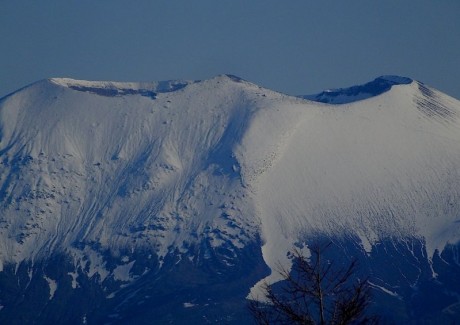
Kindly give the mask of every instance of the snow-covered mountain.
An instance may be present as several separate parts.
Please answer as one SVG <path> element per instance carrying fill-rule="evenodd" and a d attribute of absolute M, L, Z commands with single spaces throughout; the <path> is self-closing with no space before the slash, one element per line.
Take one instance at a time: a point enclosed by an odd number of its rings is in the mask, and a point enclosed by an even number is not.
<path fill-rule="evenodd" d="M 371 277 L 380 311 L 391 305 L 390 321 L 447 321 L 460 319 L 460 262 L 458 256 L 460 234 L 460 102 L 421 83 L 406 78 L 385 76 L 365 85 L 300 98 L 280 94 L 232 76 L 224 75 L 206 81 L 174 81 L 151 83 L 88 82 L 69 79 L 49 79 L 32 84 L 0 100 L 0 320 L 15 322 L 123 323 L 128 320 L 168 322 L 250 322 L 244 305 L 247 294 L 257 295 L 259 281 L 278 281 L 275 270 L 278 263 L 289 266 L 288 251 L 295 245 L 307 245 L 322 237 L 335 242 L 337 256 L 358 257 Z M 92 301 L 80 302 L 82 296 L 92 297 Z"/>

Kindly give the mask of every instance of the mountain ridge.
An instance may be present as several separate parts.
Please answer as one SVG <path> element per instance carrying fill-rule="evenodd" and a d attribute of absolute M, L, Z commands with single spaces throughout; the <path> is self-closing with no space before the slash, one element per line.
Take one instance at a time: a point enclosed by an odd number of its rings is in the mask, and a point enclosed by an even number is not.
<path fill-rule="evenodd" d="M 141 90 L 158 92 L 160 93 L 178 90 L 190 84 L 203 82 L 225 78 L 227 78 L 235 82 L 241 82 L 254 85 L 260 88 L 264 88 L 253 83 L 238 76 L 230 74 L 221 74 L 209 79 L 197 80 L 190 80 L 176 79 L 160 81 L 142 82 L 118 81 L 93 81 L 63 77 L 53 77 L 44 79 L 34 82 L 0 98 L 1 100 L 30 87 L 33 87 L 42 83 L 46 83 L 50 82 L 56 85 L 69 88 L 76 90 L 85 91 L 85 89 L 96 88 L 111 90 L 123 90 L 128 91 L 125 95 L 130 95 L 129 90 Z M 348 100 L 355 101 L 364 99 L 381 94 L 391 89 L 391 86 L 408 84 L 415 80 L 407 77 L 392 75 L 384 75 L 362 85 L 357 85 L 349 87 L 325 90 L 321 93 L 308 95 L 294 95 L 284 94 L 288 96 L 297 97 L 314 101 L 335 104 L 340 104 L 332 99 L 341 95 L 349 96 Z M 363 92 L 367 92 L 367 97 L 362 98 L 356 95 Z M 111 95 L 116 96 L 116 91 Z M 268 88 L 263 89 L 270 90 Z"/>
<path fill-rule="evenodd" d="M 325 103 L 334 104 L 344 104 L 374 97 L 389 91 L 393 86 L 410 84 L 414 81 L 410 78 L 391 75 L 382 76 L 364 84 L 350 87 L 326 90 L 318 94 L 299 96 L 302 98 Z"/>

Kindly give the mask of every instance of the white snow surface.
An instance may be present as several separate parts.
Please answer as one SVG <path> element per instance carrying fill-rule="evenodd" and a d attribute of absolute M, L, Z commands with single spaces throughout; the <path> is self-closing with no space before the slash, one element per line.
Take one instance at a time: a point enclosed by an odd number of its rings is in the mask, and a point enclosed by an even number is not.
<path fill-rule="evenodd" d="M 386 293 L 394 297 L 398 297 L 396 298 L 401 299 L 403 298 L 395 292 L 388 289 L 382 286 L 376 284 L 369 281 L 369 285 L 372 287 L 377 288 Z"/>
<path fill-rule="evenodd" d="M 126 264 L 120 265 L 119 265 L 113 270 L 114 278 L 116 280 L 127 282 L 132 281 L 133 279 L 130 275 L 130 273 L 131 269 L 135 262 L 136 261 L 132 261 Z"/>
<path fill-rule="evenodd" d="M 78 276 L 78 273 L 76 272 L 68 272 L 67 274 L 72 277 L 72 281 L 71 285 L 73 289 L 75 289 L 79 287 L 79 284 L 77 280 Z"/>
<path fill-rule="evenodd" d="M 51 300 L 53 299 L 58 286 L 56 281 L 48 277 L 44 276 L 44 278 L 47 282 L 49 286 L 49 300 Z"/>
<path fill-rule="evenodd" d="M 429 257 L 449 243 L 460 241 L 460 142 L 459 101 L 416 82 L 406 85 L 395 85 L 388 92 L 372 98 L 343 105 L 327 105 L 284 95 L 232 77 L 224 75 L 200 82 L 175 82 L 144 84 L 75 81 L 70 79 L 53 79 L 41 81 L 2 99 L 0 107 L 0 265 L 43 258 L 54 252 L 70 252 L 79 266 L 89 262 L 91 275 L 97 272 L 104 278 L 108 275 L 100 256 L 90 248 L 94 242 L 104 248 L 133 250 L 147 247 L 161 256 L 176 248 L 184 254 L 193 242 L 208 239 L 214 248 L 229 242 L 236 250 L 253 241 L 260 235 L 263 240 L 263 258 L 272 270 L 279 262 L 289 265 L 286 254 L 294 244 L 309 234 L 322 233 L 339 236 L 354 235 L 361 238 L 363 249 L 370 252 L 375 243 L 383 239 L 413 236 L 425 240 Z M 128 281 L 130 263 L 117 269 L 117 278 Z M 97 94 L 97 88 L 121 89 L 113 96 Z M 154 91 L 155 98 L 126 91 L 130 89 Z M 267 280 L 277 281 L 275 272 Z"/>

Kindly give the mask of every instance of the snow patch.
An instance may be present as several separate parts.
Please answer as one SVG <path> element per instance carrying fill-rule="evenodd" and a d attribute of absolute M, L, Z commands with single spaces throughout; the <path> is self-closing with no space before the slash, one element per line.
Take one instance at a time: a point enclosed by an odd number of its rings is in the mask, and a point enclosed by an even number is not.
<path fill-rule="evenodd" d="M 110 274 L 106 267 L 106 263 L 102 255 L 96 251 L 87 246 L 85 246 L 82 250 L 73 248 L 69 250 L 73 256 L 75 268 L 79 268 L 84 272 L 85 272 L 89 279 L 93 277 L 93 276 L 98 275 L 98 279 L 101 284 Z M 73 273 L 77 275 L 77 270 Z"/>
<path fill-rule="evenodd" d="M 380 286 L 376 284 L 369 281 L 369 285 L 372 287 L 376 288 L 390 295 L 399 299 L 402 299 L 402 297 L 395 292 L 388 289 L 382 286 Z"/>
<path fill-rule="evenodd" d="M 76 271 L 74 272 L 68 272 L 67 274 L 71 276 L 72 277 L 72 281 L 71 285 L 73 289 L 75 289 L 79 287 L 79 285 L 77 281 L 78 276 L 78 272 Z"/>
<path fill-rule="evenodd" d="M 131 268 L 132 268 L 135 262 L 135 260 L 126 264 L 120 265 L 116 267 L 113 271 L 113 275 L 115 280 L 120 281 L 126 281 L 124 282 L 132 281 L 133 279 L 130 275 Z"/>
<path fill-rule="evenodd" d="M 53 299 L 58 286 L 56 281 L 46 276 L 42 277 L 46 280 L 49 286 L 49 300 L 51 300 Z"/>

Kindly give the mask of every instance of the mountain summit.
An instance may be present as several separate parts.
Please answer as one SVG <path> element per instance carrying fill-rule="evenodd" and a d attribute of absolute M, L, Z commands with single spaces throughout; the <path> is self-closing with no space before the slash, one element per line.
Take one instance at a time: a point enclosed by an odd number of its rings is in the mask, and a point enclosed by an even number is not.
<path fill-rule="evenodd" d="M 276 265 L 291 266 L 287 253 L 294 245 L 305 249 L 318 240 L 332 241 L 336 248 L 331 260 L 355 257 L 361 260 L 365 274 L 370 274 L 376 301 L 374 308 L 389 321 L 442 322 L 460 318 L 460 296 L 458 252 L 460 237 L 460 141 L 460 102 L 419 82 L 400 77 L 381 77 L 364 85 L 298 98 L 272 91 L 230 75 L 222 75 L 209 80 L 142 83 L 93 82 L 54 78 L 38 82 L 0 99 L 0 320 L 11 323 L 36 322 L 97 323 L 150 322 L 154 318 L 160 323 L 220 322 L 231 323 L 251 321 L 244 304 L 247 294 L 257 294 L 260 281 L 276 282 Z M 94 297 L 92 302 L 75 303 L 83 297 Z"/>

